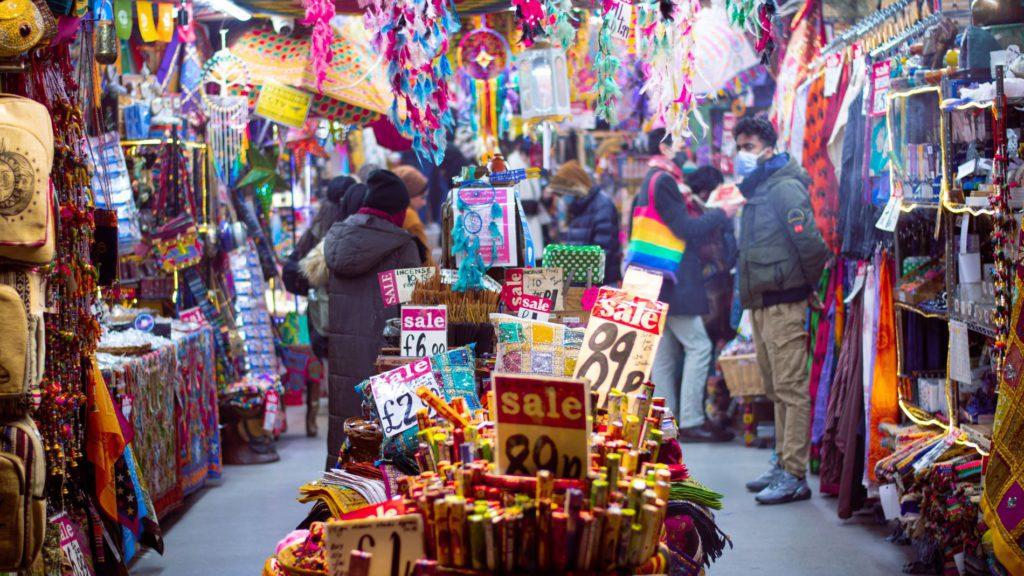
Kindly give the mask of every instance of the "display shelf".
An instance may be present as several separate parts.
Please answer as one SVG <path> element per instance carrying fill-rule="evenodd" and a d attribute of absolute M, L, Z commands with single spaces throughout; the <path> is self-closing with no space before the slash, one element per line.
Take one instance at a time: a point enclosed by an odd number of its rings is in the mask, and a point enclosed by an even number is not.
<path fill-rule="evenodd" d="M 992 338 L 996 338 L 998 334 L 996 327 L 992 324 L 987 322 L 983 323 L 976 320 L 961 316 L 955 313 L 949 314 L 949 319 L 961 322 L 966 325 L 969 330 L 982 335 Z"/>
<path fill-rule="evenodd" d="M 948 320 L 949 317 L 948 312 L 941 312 L 925 310 L 919 306 L 900 301 L 895 301 L 895 308 L 916 314 L 925 318 Z"/>
<path fill-rule="evenodd" d="M 977 447 L 987 453 L 991 448 L 993 426 L 990 424 L 961 424 L 960 429 L 964 432 L 967 441 L 977 445 Z"/>

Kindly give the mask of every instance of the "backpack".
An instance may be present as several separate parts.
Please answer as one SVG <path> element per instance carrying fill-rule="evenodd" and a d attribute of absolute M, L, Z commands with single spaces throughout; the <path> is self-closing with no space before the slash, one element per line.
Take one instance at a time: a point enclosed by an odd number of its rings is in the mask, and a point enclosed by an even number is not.
<path fill-rule="evenodd" d="M 0 424 L 0 571 L 27 571 L 35 561 L 41 551 L 45 530 L 46 503 L 45 498 L 45 458 L 41 438 L 33 422 L 28 417 Z"/>
<path fill-rule="evenodd" d="M 28 99 L 11 95 L 0 95 L 0 259 L 28 266 L 38 266 L 50 263 L 54 255 L 56 231 L 52 189 L 49 179 L 53 162 L 54 140 L 50 115 L 43 105 Z"/>
<path fill-rule="evenodd" d="M 45 322 L 43 316 L 42 280 L 38 274 L 24 271 L 5 270 L 0 273 L 0 347 L 0 418 L 26 416 L 33 405 L 33 399 L 41 385 L 45 364 Z"/>

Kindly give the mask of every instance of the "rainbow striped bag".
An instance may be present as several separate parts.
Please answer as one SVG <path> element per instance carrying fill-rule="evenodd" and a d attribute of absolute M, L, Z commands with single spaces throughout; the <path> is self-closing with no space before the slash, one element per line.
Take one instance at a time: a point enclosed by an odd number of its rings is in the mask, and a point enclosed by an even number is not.
<path fill-rule="evenodd" d="M 671 231 L 657 211 L 655 200 L 655 189 L 658 179 L 669 174 L 655 173 L 649 180 L 647 189 L 648 201 L 646 205 L 634 207 L 632 218 L 631 235 L 625 258 L 626 266 L 635 266 L 658 273 L 675 282 L 675 274 L 684 256 L 686 244 Z"/>

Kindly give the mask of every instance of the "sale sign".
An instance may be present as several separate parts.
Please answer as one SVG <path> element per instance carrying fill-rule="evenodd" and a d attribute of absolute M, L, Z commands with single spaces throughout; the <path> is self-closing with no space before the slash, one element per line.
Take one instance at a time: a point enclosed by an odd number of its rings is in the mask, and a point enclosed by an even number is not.
<path fill-rule="evenodd" d="M 523 295 L 521 302 L 521 307 L 519 308 L 518 317 L 521 318 L 545 322 L 549 321 L 553 307 L 553 303 L 551 299 L 538 296 L 528 295 Z"/>
<path fill-rule="evenodd" d="M 326 555 L 329 576 L 345 576 L 349 574 L 348 564 L 351 552 L 356 550 L 369 553 L 371 557 L 368 573 L 373 576 L 394 574 L 409 575 L 413 573 L 415 562 L 425 557 L 423 519 L 418 513 L 393 517 L 335 521 L 328 522 L 326 526 Z"/>
<path fill-rule="evenodd" d="M 403 306 L 401 313 L 401 355 L 411 357 L 433 356 L 447 351 L 447 308 L 443 306 Z"/>
<path fill-rule="evenodd" d="M 564 309 L 565 276 L 562 268 L 542 268 L 525 269 L 523 275 L 523 294 L 537 296 L 552 300 L 556 312 Z"/>
<path fill-rule="evenodd" d="M 433 267 L 414 268 L 393 270 L 378 273 L 378 277 L 383 303 L 388 307 L 411 302 L 414 289 L 419 282 L 428 280 L 436 274 L 437 269 Z"/>
<path fill-rule="evenodd" d="M 505 272 L 505 282 L 502 288 L 501 296 L 507 311 L 514 314 L 519 310 L 523 294 L 523 277 L 525 268 L 508 268 Z"/>
<path fill-rule="evenodd" d="M 421 359 L 370 378 L 370 388 L 385 437 L 390 438 L 403 432 L 417 425 L 417 413 L 426 407 L 430 416 L 434 416 L 434 410 L 422 402 L 415 392 L 420 386 L 426 386 L 439 395 L 443 395 L 440 385 L 434 375 L 431 361 L 428 357 Z"/>
<path fill-rule="evenodd" d="M 635 396 L 650 377 L 654 356 L 662 335 L 668 312 L 668 304 L 632 295 L 621 290 L 604 287 L 600 291 L 593 307 L 584 337 L 584 342 L 577 361 L 574 377 L 590 381 L 591 389 L 599 393 L 599 406 L 605 406 L 610 390 L 618 390 L 630 397 Z"/>
<path fill-rule="evenodd" d="M 590 432 L 589 416 L 589 391 L 585 381 L 576 379 L 497 373 L 493 375 L 495 406 L 491 409 L 495 422 L 497 470 L 499 474 L 533 476 L 540 470 L 549 470 L 555 478 L 583 479 L 588 472 Z"/>

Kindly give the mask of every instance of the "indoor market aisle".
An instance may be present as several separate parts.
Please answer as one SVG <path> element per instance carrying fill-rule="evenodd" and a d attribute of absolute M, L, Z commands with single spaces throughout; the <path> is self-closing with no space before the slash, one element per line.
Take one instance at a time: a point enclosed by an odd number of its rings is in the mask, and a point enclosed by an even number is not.
<path fill-rule="evenodd" d="M 811 501 L 773 508 L 759 507 L 742 487 L 747 479 L 757 476 L 767 464 L 768 452 L 736 445 L 684 445 L 685 462 L 697 479 L 725 494 L 725 510 L 718 513 L 719 525 L 733 538 L 734 546 L 709 570 L 709 576 L 807 576 L 825 574 L 832 576 L 877 576 L 900 574 L 909 549 L 885 542 L 887 530 L 873 525 L 873 518 L 867 515 L 844 522 L 835 516 L 835 501 L 815 495 Z M 166 558 L 149 551 L 131 569 L 132 576 L 189 576 L 215 573 L 219 576 L 258 576 L 275 543 L 304 518 L 308 507 L 294 501 L 299 485 L 317 477 L 325 455 L 324 431 L 327 418 L 320 417 L 321 436 L 312 440 L 304 436 L 304 407 L 289 408 L 290 431 L 279 444 L 280 462 L 271 465 L 247 467 L 227 467 L 221 486 L 203 490 L 189 499 L 187 513 L 176 515 L 165 527 Z"/>

